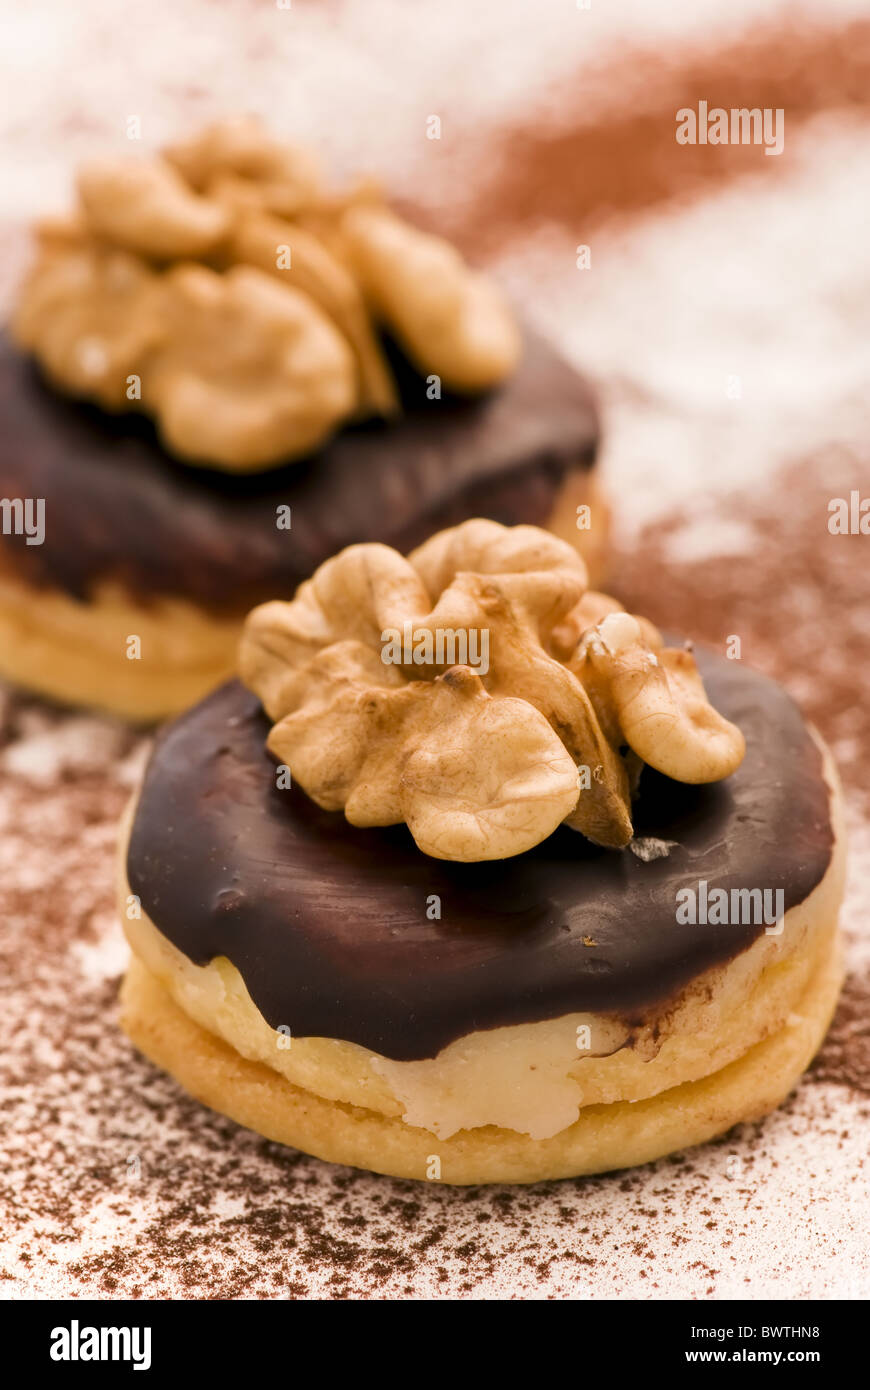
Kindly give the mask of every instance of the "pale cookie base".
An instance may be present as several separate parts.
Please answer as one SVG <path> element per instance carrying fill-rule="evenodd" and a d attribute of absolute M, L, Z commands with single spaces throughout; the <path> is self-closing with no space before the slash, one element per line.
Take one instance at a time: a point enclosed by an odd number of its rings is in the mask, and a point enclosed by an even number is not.
<path fill-rule="evenodd" d="M 500 1182 L 525 1183 L 602 1172 L 637 1165 L 712 1139 L 739 1122 L 761 1118 L 784 1100 L 815 1054 L 829 1025 L 843 978 L 837 935 L 786 1026 L 719 1071 L 637 1103 L 623 1102 L 585 1107 L 575 1123 L 550 1139 L 538 1140 L 493 1126 L 460 1132 L 442 1141 L 428 1131 L 353 1105 L 322 1099 L 286 1080 L 264 1064 L 245 1059 L 217 1037 L 193 1022 L 138 960 L 133 958 L 122 989 L 122 1026 L 136 1046 L 152 1061 L 169 1072 L 198 1100 L 268 1138 L 327 1160 L 399 1177 L 465 1184 Z"/>
<path fill-rule="evenodd" d="M 181 598 L 157 598 L 146 607 L 117 585 L 103 584 L 89 602 L 80 601 L 58 590 L 36 588 L 17 575 L 0 554 L 0 677 L 63 703 L 86 706 L 136 721 L 155 721 L 180 713 L 235 673 L 238 643 L 245 614 L 218 616 Z M 607 512 L 588 471 L 571 477 L 557 498 L 551 526 L 586 557 L 593 583 L 600 571 L 607 530 Z M 576 506 L 589 504 L 592 521 L 590 530 L 576 530 Z M 127 654 L 129 637 L 139 637 L 142 657 L 130 660 Z"/>
<path fill-rule="evenodd" d="M 90 602 L 79 601 L 63 592 L 32 587 L 0 564 L 0 677 L 63 703 L 83 705 L 136 721 L 152 721 L 182 711 L 234 673 L 238 639 L 244 614 L 220 619 L 180 599 L 160 599 L 148 606 L 139 605 L 117 585 L 104 585 Z M 139 638 L 140 657 L 127 657 L 131 638 Z"/>

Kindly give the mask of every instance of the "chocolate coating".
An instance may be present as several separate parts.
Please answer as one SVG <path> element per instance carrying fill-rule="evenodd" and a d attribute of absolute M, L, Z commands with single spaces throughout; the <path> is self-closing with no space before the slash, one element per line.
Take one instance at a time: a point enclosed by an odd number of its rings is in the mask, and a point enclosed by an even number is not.
<path fill-rule="evenodd" d="M 764 931 L 763 925 L 693 926 L 676 922 L 676 891 L 687 886 L 783 889 L 786 910 L 803 900 L 822 879 L 831 858 L 833 834 L 820 754 L 790 697 L 772 681 L 734 662 L 700 653 L 699 661 L 712 703 L 744 730 L 748 754 L 738 771 L 723 783 L 692 788 L 645 769 L 635 810 L 635 834 L 677 841 L 669 856 L 645 864 L 631 853 L 601 850 L 564 828 L 530 852 L 504 861 L 462 865 L 427 858 L 416 848 L 405 826 L 359 831 L 340 814 L 323 812 L 298 789 L 277 789 L 274 763 L 264 747 L 269 725 L 256 698 L 236 682 L 226 685 L 160 733 L 145 777 L 128 851 L 129 886 L 160 931 L 197 965 L 224 954 L 239 970 L 257 1007 L 272 1026 L 287 1025 L 295 1036 L 327 1036 L 349 1040 L 398 1060 L 429 1057 L 466 1032 L 553 1018 L 575 1011 L 614 1013 L 639 1023 L 697 975 L 736 956 Z M 441 921 L 426 918 L 431 894 L 441 898 Z"/>
<path fill-rule="evenodd" d="M 529 336 L 521 368 L 502 388 L 482 398 L 427 400 L 425 383 L 394 357 L 406 411 L 396 422 L 375 422 L 342 431 L 313 457 L 261 475 L 233 476 L 178 464 L 161 448 L 151 423 L 137 415 L 113 416 L 65 397 L 43 384 L 33 364 L 0 335 L 0 496 L 46 498 L 46 536 L 43 546 L 27 547 L 23 537 L 2 538 L 27 578 L 84 599 L 99 580 L 117 579 L 141 599 L 157 594 L 183 596 L 206 606 L 242 612 L 261 599 L 287 596 L 325 560 L 349 543 L 378 540 L 406 552 L 433 532 L 479 514 L 505 523 L 545 523 L 569 470 L 592 465 L 599 433 L 590 388 L 576 372 L 541 340 Z M 292 507 L 292 529 L 278 530 L 275 516 L 280 505 Z"/>

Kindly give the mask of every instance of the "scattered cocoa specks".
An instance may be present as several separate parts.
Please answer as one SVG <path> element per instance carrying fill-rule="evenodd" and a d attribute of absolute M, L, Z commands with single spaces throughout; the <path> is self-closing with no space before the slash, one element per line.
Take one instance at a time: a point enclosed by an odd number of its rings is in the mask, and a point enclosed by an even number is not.
<path fill-rule="evenodd" d="M 840 1085 L 870 1097 L 870 972 L 847 977 L 836 1014 L 825 1042 L 809 1073 L 810 1079 Z M 851 1136 L 845 1130 L 841 1138 L 846 1142 Z"/>

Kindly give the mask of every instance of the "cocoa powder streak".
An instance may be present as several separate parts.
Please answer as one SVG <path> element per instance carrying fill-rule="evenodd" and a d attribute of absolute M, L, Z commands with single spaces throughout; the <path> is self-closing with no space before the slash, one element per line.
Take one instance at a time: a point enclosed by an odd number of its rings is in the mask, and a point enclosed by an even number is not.
<path fill-rule="evenodd" d="M 467 250 L 484 257 L 544 223 L 555 223 L 577 230 L 579 240 L 584 228 L 614 214 L 632 215 L 673 198 L 683 199 L 712 191 L 727 180 L 762 167 L 772 177 L 790 168 L 790 138 L 803 123 L 821 111 L 866 110 L 870 107 L 870 22 L 861 20 L 836 30 L 766 28 L 720 51 L 630 50 L 593 83 L 586 68 L 574 80 L 546 93 L 546 108 L 539 122 L 524 117 L 503 131 L 480 164 L 488 171 L 440 222 Z M 759 145 L 676 145 L 676 112 L 685 106 L 697 110 L 699 99 L 724 108 L 783 108 L 787 131 L 782 155 L 768 158 Z M 620 99 L 617 110 L 600 103 L 602 86 Z M 590 102 L 587 94 L 591 82 L 599 99 Z"/>

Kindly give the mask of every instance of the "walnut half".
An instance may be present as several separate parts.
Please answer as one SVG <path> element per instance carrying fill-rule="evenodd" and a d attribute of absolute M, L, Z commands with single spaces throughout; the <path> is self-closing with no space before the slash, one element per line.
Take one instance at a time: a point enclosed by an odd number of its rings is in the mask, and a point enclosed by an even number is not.
<path fill-rule="evenodd" d="M 622 612 L 613 599 L 587 593 L 584 563 L 568 544 L 531 525 L 508 528 L 478 518 L 434 536 L 406 558 L 384 545 L 354 545 L 323 564 L 291 601 L 263 604 L 247 617 L 240 650 L 240 677 L 259 696 L 273 724 L 267 745 L 313 800 L 362 827 L 406 823 L 421 850 L 436 858 L 466 861 L 506 858 L 530 849 L 564 823 L 601 845 L 622 849 L 632 838 L 631 801 L 641 759 L 679 781 L 706 782 L 728 776 L 743 760 L 743 734 L 710 707 L 691 655 L 665 648 L 653 625 Z"/>

